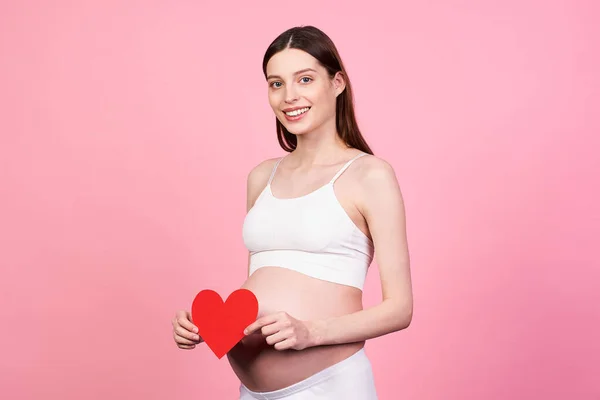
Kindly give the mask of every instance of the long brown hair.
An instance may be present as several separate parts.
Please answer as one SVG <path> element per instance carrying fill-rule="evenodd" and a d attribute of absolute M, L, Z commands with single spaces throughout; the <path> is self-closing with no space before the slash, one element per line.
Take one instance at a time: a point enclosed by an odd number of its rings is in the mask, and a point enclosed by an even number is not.
<path fill-rule="evenodd" d="M 302 50 L 313 56 L 327 71 L 331 79 L 337 72 L 341 72 L 345 81 L 345 90 L 336 98 L 336 128 L 340 137 L 347 145 L 372 155 L 372 151 L 362 136 L 355 117 L 353 94 L 349 78 L 336 47 L 333 42 L 324 32 L 313 26 L 301 26 L 291 28 L 282 33 L 270 44 L 263 58 L 263 74 L 267 77 L 266 70 L 267 64 L 271 57 L 286 48 L 290 48 Z M 276 126 L 279 145 L 287 152 L 293 151 L 297 145 L 297 137 L 286 129 L 276 117 Z"/>

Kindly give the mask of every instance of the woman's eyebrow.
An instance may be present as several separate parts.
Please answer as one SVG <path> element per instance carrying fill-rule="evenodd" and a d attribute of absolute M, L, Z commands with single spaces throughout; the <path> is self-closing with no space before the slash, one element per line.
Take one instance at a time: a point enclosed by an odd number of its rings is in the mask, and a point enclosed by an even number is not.
<path fill-rule="evenodd" d="M 303 73 L 311 71 L 316 73 L 317 71 L 311 68 L 306 68 L 295 72 L 293 75 L 295 76 L 300 74 Z M 268 77 L 267 75 L 267 80 L 270 79 L 277 78 L 281 79 L 281 77 L 277 75 L 269 75 Z"/>

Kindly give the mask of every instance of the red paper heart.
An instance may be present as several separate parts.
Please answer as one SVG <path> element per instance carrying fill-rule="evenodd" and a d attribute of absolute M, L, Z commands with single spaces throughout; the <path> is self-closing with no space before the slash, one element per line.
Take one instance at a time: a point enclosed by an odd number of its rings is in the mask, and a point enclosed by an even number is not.
<path fill-rule="evenodd" d="M 255 320 L 258 314 L 258 302 L 254 294 L 246 289 L 238 289 L 229 295 L 225 303 L 219 294 L 212 290 L 203 290 L 196 295 L 192 305 L 192 321 L 198 328 L 200 336 L 214 353 L 220 359 L 229 351 L 245 336 L 243 330 Z"/>

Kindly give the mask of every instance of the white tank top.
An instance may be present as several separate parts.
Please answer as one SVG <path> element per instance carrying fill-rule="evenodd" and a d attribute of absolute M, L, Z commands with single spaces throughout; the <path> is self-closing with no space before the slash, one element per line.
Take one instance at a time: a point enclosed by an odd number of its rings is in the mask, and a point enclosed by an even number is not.
<path fill-rule="evenodd" d="M 356 226 L 339 202 L 334 192 L 334 182 L 351 164 L 354 160 L 368 153 L 360 153 L 342 167 L 329 183 L 304 196 L 283 199 L 274 197 L 270 186 L 277 168 L 283 157 L 276 162 L 267 184 L 244 219 L 243 228 L 243 241 L 250 253 L 250 275 L 261 267 L 270 266 L 286 268 L 316 278 L 363 289 L 368 268 L 373 260 L 374 248 L 372 241 Z"/>

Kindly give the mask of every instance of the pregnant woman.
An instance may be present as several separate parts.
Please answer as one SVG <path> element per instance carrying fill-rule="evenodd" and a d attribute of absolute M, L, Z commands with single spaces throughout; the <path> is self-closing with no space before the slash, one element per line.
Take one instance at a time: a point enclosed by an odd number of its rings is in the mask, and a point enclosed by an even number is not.
<path fill-rule="evenodd" d="M 287 154 L 283 157 L 265 160 L 252 169 L 247 180 L 247 212 L 243 227 L 243 240 L 249 251 L 248 280 L 241 286 L 255 293 L 259 303 L 258 319 L 247 328 L 246 336 L 227 355 L 233 370 L 240 380 L 240 399 L 350 399 L 373 400 L 377 397 L 370 361 L 364 351 L 364 341 L 407 328 L 411 322 L 413 303 L 403 198 L 394 172 L 389 163 L 375 156 L 363 138 L 356 122 L 349 78 L 335 46 L 326 34 L 311 25 L 289 29 L 274 40 L 264 55 L 263 68 L 268 87 L 268 99 L 276 117 L 278 141 Z M 179 311 L 172 322 L 175 341 L 181 349 L 192 349 L 202 341 L 191 321 L 189 311 Z M 362 292 L 368 268 L 375 255 L 378 261 L 383 300 L 375 306 L 363 310 Z"/>

